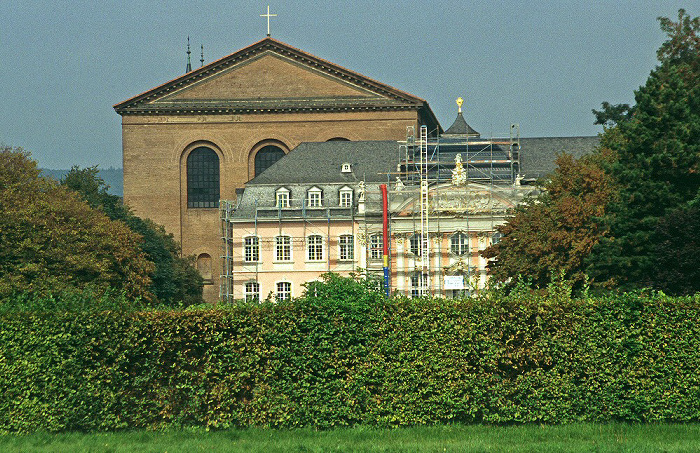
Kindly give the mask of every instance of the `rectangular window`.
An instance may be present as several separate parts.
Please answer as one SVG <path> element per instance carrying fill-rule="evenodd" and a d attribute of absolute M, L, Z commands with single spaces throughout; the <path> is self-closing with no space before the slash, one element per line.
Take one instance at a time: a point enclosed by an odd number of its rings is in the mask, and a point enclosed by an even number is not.
<path fill-rule="evenodd" d="M 382 234 L 374 234 L 370 236 L 370 259 L 382 259 L 383 249 Z"/>
<path fill-rule="evenodd" d="M 276 193 L 276 207 L 281 208 L 288 208 L 290 205 L 290 201 L 289 192 L 283 191 L 281 191 Z"/>
<path fill-rule="evenodd" d="M 413 234 L 410 238 L 410 251 L 413 255 L 418 256 L 422 255 L 420 254 L 422 246 L 421 241 L 421 234 Z"/>
<path fill-rule="evenodd" d="M 340 194 L 340 206 L 343 207 L 351 207 L 352 203 L 352 192 L 350 191 L 341 191 Z"/>
<path fill-rule="evenodd" d="M 259 238 L 253 236 L 245 238 L 244 253 L 244 260 L 247 262 L 259 262 Z"/>
<path fill-rule="evenodd" d="M 352 235 L 341 235 L 339 239 L 339 260 L 354 260 L 354 243 Z"/>
<path fill-rule="evenodd" d="M 278 301 L 286 301 L 291 299 L 291 282 L 278 282 L 276 286 L 277 286 L 277 294 L 276 296 Z"/>
<path fill-rule="evenodd" d="M 322 194 L 320 190 L 309 190 L 307 200 L 307 206 L 310 207 L 321 207 L 322 205 L 321 196 Z"/>
<path fill-rule="evenodd" d="M 258 282 L 249 282 L 245 284 L 245 300 L 249 302 L 260 302 L 260 286 Z"/>
<path fill-rule="evenodd" d="M 420 297 L 428 293 L 427 282 L 427 274 L 417 274 L 419 273 L 411 275 L 411 297 Z"/>
<path fill-rule="evenodd" d="M 291 261 L 291 238 L 288 236 L 277 236 L 275 239 L 275 261 Z"/>
<path fill-rule="evenodd" d="M 468 253 L 469 241 L 469 237 L 465 234 L 460 232 L 455 234 L 451 237 L 450 252 L 456 255 L 463 255 Z"/>
<path fill-rule="evenodd" d="M 319 261 L 323 260 L 323 240 L 322 236 L 318 235 L 312 235 L 307 238 L 308 242 L 308 260 L 313 261 Z"/>

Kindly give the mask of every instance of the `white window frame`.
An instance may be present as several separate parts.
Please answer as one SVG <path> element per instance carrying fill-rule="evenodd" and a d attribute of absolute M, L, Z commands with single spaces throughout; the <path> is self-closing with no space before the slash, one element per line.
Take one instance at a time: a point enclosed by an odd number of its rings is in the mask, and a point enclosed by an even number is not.
<path fill-rule="evenodd" d="M 286 188 L 279 188 L 276 192 L 275 206 L 278 208 L 290 208 L 290 190 Z"/>
<path fill-rule="evenodd" d="M 345 186 L 345 187 L 341 188 L 339 192 L 339 207 L 351 207 L 353 202 L 353 189 L 349 187 Z"/>
<path fill-rule="evenodd" d="M 420 292 L 421 286 L 421 280 L 422 280 L 424 292 L 428 294 L 427 281 L 427 274 L 415 272 L 417 273 L 412 274 L 410 279 L 411 281 L 411 296 L 412 298 L 421 296 Z"/>
<path fill-rule="evenodd" d="M 497 231 L 493 233 L 493 234 L 491 237 L 491 244 L 494 245 L 499 243 L 502 239 L 504 235 L 501 232 Z"/>
<path fill-rule="evenodd" d="M 421 256 L 420 252 L 422 247 L 421 234 L 416 232 L 415 234 L 411 235 L 409 239 L 409 249 L 410 253 L 416 256 Z"/>
<path fill-rule="evenodd" d="M 260 302 L 260 286 L 259 282 L 255 281 L 249 281 L 244 284 L 244 298 L 246 302 Z"/>
<path fill-rule="evenodd" d="M 286 235 L 280 235 L 275 237 L 275 261 L 280 262 L 292 262 L 292 241 L 290 236 Z"/>
<path fill-rule="evenodd" d="M 279 302 L 291 300 L 292 296 L 292 283 L 287 281 L 279 281 L 281 282 L 276 282 L 275 287 L 276 293 L 276 300 Z"/>
<path fill-rule="evenodd" d="M 244 262 L 249 263 L 255 263 L 259 262 L 260 258 L 260 240 L 258 236 L 245 236 L 243 241 L 244 245 L 243 258 L 244 256 Z"/>
<path fill-rule="evenodd" d="M 316 262 L 323 261 L 323 237 L 320 235 L 309 235 L 307 238 L 307 260 Z"/>
<path fill-rule="evenodd" d="M 307 208 L 318 208 L 323 207 L 323 191 L 317 187 L 313 187 L 307 190 Z"/>
<path fill-rule="evenodd" d="M 382 259 L 383 251 L 383 239 L 381 233 L 375 233 L 370 235 L 368 244 L 369 248 L 369 258 L 372 260 L 377 260 Z"/>
<path fill-rule="evenodd" d="M 469 235 L 463 232 L 456 232 L 451 236 L 450 241 L 450 253 L 454 255 L 461 256 L 465 255 L 469 253 L 470 245 L 470 240 Z"/>
<path fill-rule="evenodd" d="M 354 239 L 353 235 L 349 234 L 344 234 L 339 236 L 339 261 L 350 261 L 354 260 Z"/>

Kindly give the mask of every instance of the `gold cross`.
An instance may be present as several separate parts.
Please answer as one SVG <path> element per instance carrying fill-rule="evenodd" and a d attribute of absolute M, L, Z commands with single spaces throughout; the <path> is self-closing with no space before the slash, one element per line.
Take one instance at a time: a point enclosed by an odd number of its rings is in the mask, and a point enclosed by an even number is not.
<path fill-rule="evenodd" d="M 267 14 L 260 15 L 260 17 L 266 17 L 267 19 L 267 36 L 270 37 L 270 17 L 275 17 L 278 15 L 276 14 L 270 14 L 270 8 L 268 4 L 267 9 Z"/>

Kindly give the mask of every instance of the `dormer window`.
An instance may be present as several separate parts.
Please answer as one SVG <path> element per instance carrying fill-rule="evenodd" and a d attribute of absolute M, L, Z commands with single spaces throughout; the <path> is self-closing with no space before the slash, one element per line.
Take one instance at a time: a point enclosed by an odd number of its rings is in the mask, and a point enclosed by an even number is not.
<path fill-rule="evenodd" d="M 290 208 L 290 190 L 283 187 L 276 190 L 276 208 Z"/>
<path fill-rule="evenodd" d="M 307 207 L 313 208 L 316 207 L 322 207 L 322 190 L 317 187 L 313 187 L 307 191 Z"/>
<path fill-rule="evenodd" d="M 347 186 L 345 186 L 340 189 L 339 194 L 339 207 L 351 207 L 353 200 L 353 189 Z"/>
<path fill-rule="evenodd" d="M 341 167 L 341 172 L 344 173 L 351 173 L 352 169 L 351 168 L 351 164 L 349 163 L 343 163 Z"/>

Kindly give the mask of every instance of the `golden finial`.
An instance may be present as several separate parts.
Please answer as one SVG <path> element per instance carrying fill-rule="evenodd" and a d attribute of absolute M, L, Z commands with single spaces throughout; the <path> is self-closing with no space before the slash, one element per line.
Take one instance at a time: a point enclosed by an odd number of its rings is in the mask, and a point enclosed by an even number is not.
<path fill-rule="evenodd" d="M 458 106 L 458 113 L 462 113 L 462 106 L 464 102 L 464 100 L 460 97 L 456 99 L 456 102 Z"/>

